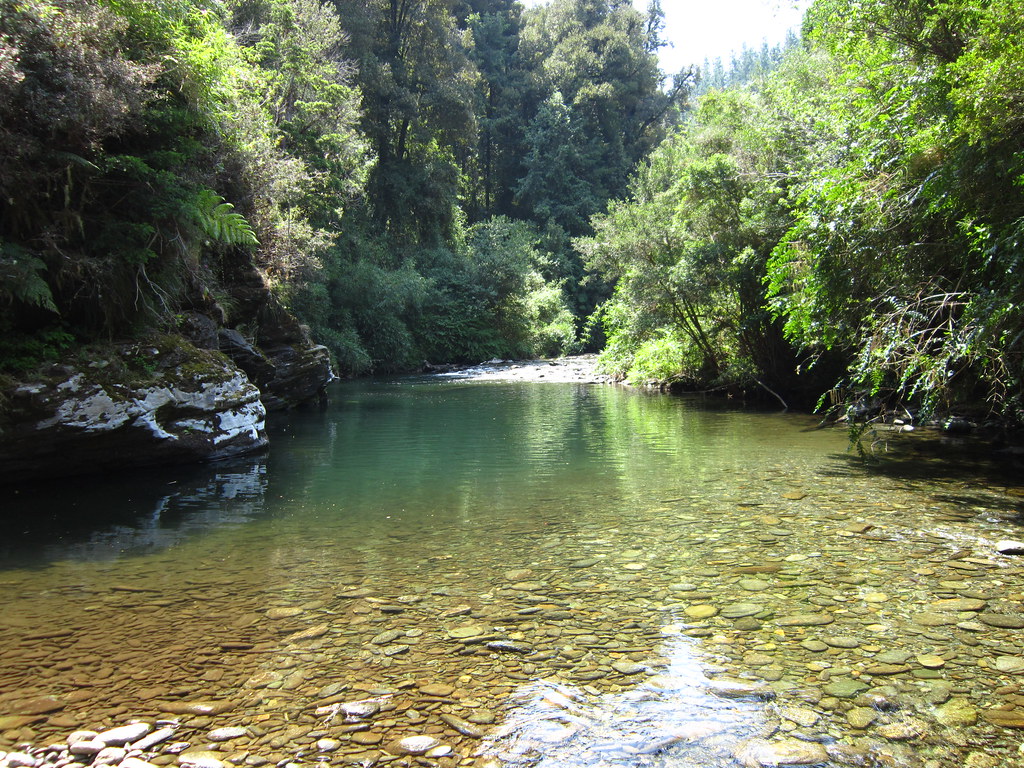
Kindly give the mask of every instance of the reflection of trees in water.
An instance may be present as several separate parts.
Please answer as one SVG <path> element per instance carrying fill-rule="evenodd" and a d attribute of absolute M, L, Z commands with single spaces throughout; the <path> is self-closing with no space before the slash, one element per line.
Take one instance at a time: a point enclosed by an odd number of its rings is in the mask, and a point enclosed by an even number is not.
<path fill-rule="evenodd" d="M 330 409 L 289 414 L 287 421 L 272 422 L 268 497 L 316 538 L 335 542 L 375 563 L 392 562 L 400 570 L 407 554 L 394 551 L 396 542 L 415 548 L 419 559 L 481 546 L 481 531 L 491 531 L 490 541 L 510 554 L 520 553 L 519 543 L 539 548 L 549 540 L 577 536 L 577 524 L 601 515 L 609 526 L 658 505 L 664 499 L 703 493 L 712 482 L 729 488 L 754 468 L 778 462 L 780 440 L 796 442 L 795 452 L 817 456 L 839 444 L 820 433 L 800 437 L 803 421 L 771 414 L 707 410 L 700 403 L 608 386 L 405 379 L 381 382 L 344 382 L 332 387 Z"/>
<path fill-rule="evenodd" d="M 774 460 L 781 440 L 792 454 L 800 425 L 772 415 L 711 411 L 683 400 L 602 386 L 477 382 L 404 381 L 344 383 L 333 388 L 330 409 L 291 412 L 271 420 L 272 448 L 267 456 L 196 468 L 179 468 L 98 479 L 65 481 L 67 487 L 42 489 L 0 501 L 11 534 L 0 545 L 4 562 L 25 565 L 62 558 L 110 558 L 120 554 L 163 549 L 195 532 L 262 516 L 295 518 L 313 534 L 360 540 L 372 531 L 424 535 L 442 531 L 449 544 L 472 539 L 474 526 L 551 531 L 555 521 L 570 524 L 600 508 L 617 509 L 627 517 L 670 495 L 701 492 L 725 473 L 743 473 Z M 800 448 L 820 455 L 826 442 L 815 437 Z"/>
<path fill-rule="evenodd" d="M 171 471 L 137 473 L 129 477 L 64 481 L 70 491 L 66 494 L 47 488 L 22 490 L 6 504 L 5 525 L 18 529 L 18 541 L 8 537 L 0 547 L 0 561 L 9 566 L 37 566 L 64 559 L 99 560 L 166 549 L 197 533 L 224 526 L 247 523 L 264 513 L 267 483 L 265 458 L 259 457 Z"/>
<path fill-rule="evenodd" d="M 423 503 L 467 510 L 480 505 L 515 508 L 528 498 L 539 499 L 575 488 L 606 491 L 646 485 L 652 463 L 669 464 L 698 479 L 708 464 L 744 469 L 750 466 L 752 452 L 762 457 L 777 455 L 779 431 L 797 433 L 798 425 L 780 425 L 775 415 L 714 412 L 681 400 L 600 386 L 436 381 L 423 383 L 344 384 L 334 390 L 332 409 L 325 414 L 296 415 L 277 438 L 276 448 L 286 439 L 289 451 L 273 451 L 272 460 L 290 471 L 272 473 L 285 493 L 298 491 L 297 476 L 301 474 L 303 491 L 323 490 L 325 496 L 354 501 L 371 500 L 396 505 Z M 299 472 L 312 462 L 320 466 L 316 472 Z M 818 452 L 827 444 L 819 439 L 811 450 Z"/>

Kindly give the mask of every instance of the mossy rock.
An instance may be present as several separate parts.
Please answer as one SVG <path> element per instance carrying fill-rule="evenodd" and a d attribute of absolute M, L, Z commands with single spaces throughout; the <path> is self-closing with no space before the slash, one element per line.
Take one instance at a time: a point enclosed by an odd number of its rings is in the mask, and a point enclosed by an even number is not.
<path fill-rule="evenodd" d="M 5 420 L 0 438 L 0 481 L 115 469 L 123 467 L 213 459 L 258 450 L 266 445 L 265 414 L 259 391 L 226 356 L 216 351 L 199 349 L 183 337 L 164 334 L 147 341 L 106 347 L 102 356 L 95 347 L 69 361 L 39 369 L 30 380 L 7 385 Z"/>

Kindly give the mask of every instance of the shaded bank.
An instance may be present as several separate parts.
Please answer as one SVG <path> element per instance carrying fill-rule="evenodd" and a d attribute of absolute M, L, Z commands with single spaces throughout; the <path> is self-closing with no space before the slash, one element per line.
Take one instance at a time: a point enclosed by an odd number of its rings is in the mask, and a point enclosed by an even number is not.
<path fill-rule="evenodd" d="M 136 340 L 117 343 L 96 343 L 67 354 L 60 361 L 38 366 L 15 376 L 0 376 L 0 484 L 77 474 L 122 470 L 133 467 L 220 459 L 260 450 L 267 445 L 265 421 L 267 411 L 288 409 L 318 399 L 333 376 L 327 349 L 312 342 L 305 328 L 276 299 L 250 258 L 239 255 L 221 285 L 232 308 L 232 324 L 220 303 L 207 301 L 206 306 L 177 316 L 173 331 L 141 333 Z"/>

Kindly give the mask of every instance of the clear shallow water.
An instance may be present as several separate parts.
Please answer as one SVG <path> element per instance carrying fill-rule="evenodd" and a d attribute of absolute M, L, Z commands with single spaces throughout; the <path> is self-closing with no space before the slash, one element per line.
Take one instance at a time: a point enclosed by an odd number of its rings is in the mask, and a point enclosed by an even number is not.
<path fill-rule="evenodd" d="M 217 748 L 238 765 L 292 759 L 348 764 L 388 763 L 402 737 L 429 734 L 452 753 L 413 758 L 440 765 L 661 766 L 769 764 L 807 744 L 799 759 L 835 764 L 983 766 L 984 754 L 1017 761 L 1018 664 L 1024 666 L 1016 620 L 1021 614 L 1024 569 L 992 547 L 999 538 L 1018 538 L 1019 487 L 958 477 L 952 464 L 899 466 L 888 474 L 868 472 L 851 460 L 842 432 L 816 429 L 811 418 L 731 410 L 603 386 L 408 380 L 337 385 L 328 410 L 293 413 L 272 423 L 272 452 L 262 457 L 209 467 L 19 490 L 3 498 L 9 533 L 0 544 L 0 747 L 58 739 L 76 727 L 111 725 L 136 716 L 157 718 L 195 702 L 214 702 L 217 715 L 180 714 L 179 739 L 205 748 L 211 727 L 241 724 L 250 732 Z M 365 717 L 329 716 L 318 709 L 367 699 L 379 710 Z M 340 746 L 318 753 L 317 741 L 327 738 Z"/>

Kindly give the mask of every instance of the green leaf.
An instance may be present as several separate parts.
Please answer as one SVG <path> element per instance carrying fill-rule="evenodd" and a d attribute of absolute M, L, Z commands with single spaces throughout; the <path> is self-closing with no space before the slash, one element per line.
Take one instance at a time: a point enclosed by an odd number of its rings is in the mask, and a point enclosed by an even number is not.
<path fill-rule="evenodd" d="M 50 287 L 42 275 L 46 268 L 45 262 L 20 247 L 0 241 L 0 299 L 5 298 L 40 307 L 59 314 L 58 309 L 54 302 Z"/>
<path fill-rule="evenodd" d="M 196 218 L 203 232 L 213 240 L 231 245 L 245 245 L 254 246 L 259 245 L 259 240 L 246 219 L 240 214 L 234 211 L 234 206 L 212 191 L 204 188 L 197 197 Z"/>

